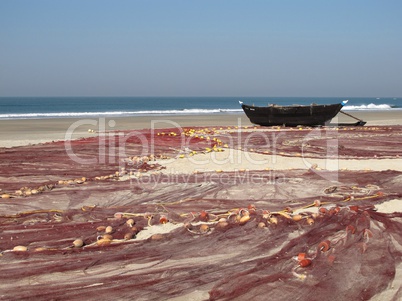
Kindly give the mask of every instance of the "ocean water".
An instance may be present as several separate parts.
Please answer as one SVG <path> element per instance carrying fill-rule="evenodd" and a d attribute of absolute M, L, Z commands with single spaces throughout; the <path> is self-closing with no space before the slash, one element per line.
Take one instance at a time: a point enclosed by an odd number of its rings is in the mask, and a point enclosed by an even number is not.
<path fill-rule="evenodd" d="M 99 117 L 140 116 L 165 116 L 181 114 L 191 114 L 195 115 L 206 114 L 234 114 L 242 112 L 239 100 L 247 104 L 253 104 L 257 106 L 265 106 L 269 104 L 288 105 L 296 104 L 303 105 L 308 105 L 312 103 L 325 104 L 340 102 L 346 98 L 336 97 L 327 98 L 303 97 L 190 97 L 0 97 L 0 120 L 11 119 L 28 119 L 61 118 L 75 117 L 76 118 Z M 342 109 L 346 111 L 351 110 L 402 110 L 402 98 L 349 98 L 349 103 Z"/>

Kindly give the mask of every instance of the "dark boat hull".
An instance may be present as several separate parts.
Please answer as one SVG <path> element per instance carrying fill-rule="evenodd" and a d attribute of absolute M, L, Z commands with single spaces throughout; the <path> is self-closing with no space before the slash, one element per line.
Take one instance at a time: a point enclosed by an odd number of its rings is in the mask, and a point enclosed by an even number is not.
<path fill-rule="evenodd" d="M 259 107 L 242 104 L 242 107 L 245 113 L 252 123 L 264 126 L 284 125 L 285 126 L 296 126 L 300 125 L 307 126 L 314 126 L 325 125 L 329 123 L 333 117 L 337 115 L 343 106 L 340 102 L 339 104 L 318 105 L 302 106 L 280 106 L 272 105 L 265 107 Z"/>

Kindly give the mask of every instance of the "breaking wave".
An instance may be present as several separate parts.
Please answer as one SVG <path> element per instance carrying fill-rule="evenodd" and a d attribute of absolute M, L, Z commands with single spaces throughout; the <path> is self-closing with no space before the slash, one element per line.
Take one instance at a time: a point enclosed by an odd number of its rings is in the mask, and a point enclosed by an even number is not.
<path fill-rule="evenodd" d="M 369 103 L 371 104 L 353 105 L 348 105 L 344 106 L 343 110 L 389 110 L 395 108 L 395 106 L 387 104 L 377 104 Z"/>

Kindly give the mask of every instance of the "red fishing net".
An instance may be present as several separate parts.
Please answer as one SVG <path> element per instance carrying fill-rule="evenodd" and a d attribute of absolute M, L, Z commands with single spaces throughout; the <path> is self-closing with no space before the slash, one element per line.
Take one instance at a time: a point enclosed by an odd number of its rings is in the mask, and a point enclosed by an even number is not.
<path fill-rule="evenodd" d="M 402 247 L 402 213 L 380 213 L 375 205 L 402 197 L 402 173 L 395 171 L 337 171 L 337 183 L 326 180 L 335 172 L 307 170 L 211 172 L 172 175 L 163 173 L 163 164 L 154 158 L 179 156 L 194 151 L 213 151 L 231 140 L 217 135 L 215 140 L 192 136 L 184 149 L 179 142 L 181 133 L 172 129 L 154 137 L 153 152 L 145 152 L 134 136 L 126 140 L 124 154 L 112 160 L 107 156 L 105 164 L 86 165 L 75 162 L 68 157 L 62 143 L 54 143 L 1 150 L 1 186 L 4 197 L 0 204 L 0 269 L 0 295 L 2 299 L 68 300 L 82 298 L 89 300 L 129 299 L 142 300 L 178 299 L 209 300 L 370 300 L 399 300 L 402 296 L 400 282 Z M 72 142 L 73 151 L 81 158 L 99 158 L 99 140 L 94 138 Z M 289 155 L 300 150 L 292 148 L 283 140 L 279 147 Z M 143 176 L 120 181 L 131 172 L 141 172 Z M 109 136 L 116 148 L 122 142 L 118 136 Z M 396 156 L 393 149 L 385 147 L 383 156 Z M 243 143 L 251 133 L 235 138 Z M 151 140 L 152 133 L 144 130 L 144 136 Z M 107 141 L 105 151 L 110 154 L 110 145 Z M 259 143 L 255 141 L 253 147 L 258 151 Z M 359 157 L 359 151 L 347 155 Z M 393 141 L 401 143 L 398 134 Z"/>

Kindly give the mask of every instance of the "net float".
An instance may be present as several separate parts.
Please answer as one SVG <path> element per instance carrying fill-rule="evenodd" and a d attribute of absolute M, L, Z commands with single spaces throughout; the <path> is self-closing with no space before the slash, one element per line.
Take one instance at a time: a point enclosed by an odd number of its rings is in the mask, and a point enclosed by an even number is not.
<path fill-rule="evenodd" d="M 106 226 L 99 226 L 96 228 L 97 232 L 104 232 L 106 228 Z"/>
<path fill-rule="evenodd" d="M 19 190 L 16 190 L 15 193 L 15 195 L 20 196 L 24 195 L 23 194 L 23 191 Z"/>
<path fill-rule="evenodd" d="M 240 218 L 239 222 L 241 226 L 242 225 L 246 223 L 250 220 L 250 216 L 248 215 L 244 215 Z"/>
<path fill-rule="evenodd" d="M 133 233 L 131 232 L 129 232 L 124 235 L 124 240 L 129 240 L 133 238 Z"/>
<path fill-rule="evenodd" d="M 37 249 L 36 247 L 34 251 L 36 252 L 40 252 L 48 250 L 47 248 L 43 247 L 38 247 Z"/>
<path fill-rule="evenodd" d="M 209 216 L 207 212 L 205 211 L 201 211 L 199 216 L 200 220 L 204 221 L 208 221 L 209 220 Z"/>
<path fill-rule="evenodd" d="M 248 212 L 251 214 L 254 214 L 256 211 L 256 206 L 253 204 L 249 204 L 247 210 L 248 208 Z"/>
<path fill-rule="evenodd" d="M 129 227 L 133 227 L 133 226 L 135 223 L 133 219 L 128 219 L 126 222 L 126 223 Z"/>
<path fill-rule="evenodd" d="M 202 224 L 199 229 L 201 233 L 206 233 L 210 231 L 210 229 L 208 225 L 206 224 Z"/>
<path fill-rule="evenodd" d="M 304 267 L 310 266 L 312 262 L 312 260 L 305 258 L 299 261 L 299 266 Z"/>
<path fill-rule="evenodd" d="M 250 213 L 247 209 L 243 208 L 241 208 L 238 213 L 239 216 L 240 214 L 240 217 L 245 215 L 249 215 Z"/>
<path fill-rule="evenodd" d="M 79 248 L 83 246 L 84 244 L 83 240 L 81 239 L 77 239 L 73 241 L 73 245 L 75 248 Z"/>
<path fill-rule="evenodd" d="M 168 218 L 164 215 L 161 215 L 159 221 L 161 224 L 166 224 L 168 222 Z"/>
<path fill-rule="evenodd" d="M 329 240 L 325 240 L 325 241 L 320 242 L 318 246 L 318 250 L 323 251 L 321 252 L 325 252 L 329 250 L 330 248 L 330 242 Z"/>
<path fill-rule="evenodd" d="M 24 252 L 28 250 L 29 249 L 25 246 L 15 246 L 13 249 L 13 251 L 22 252 Z"/>
<path fill-rule="evenodd" d="M 328 210 L 326 208 L 322 207 L 320 208 L 319 209 L 319 213 L 323 214 L 327 214 L 328 212 Z"/>
<path fill-rule="evenodd" d="M 284 211 L 289 213 L 293 213 L 293 209 L 290 207 L 286 207 L 284 210 Z"/>
<path fill-rule="evenodd" d="M 144 216 L 145 219 L 149 219 L 153 218 L 153 214 L 149 212 L 145 212 L 143 216 Z"/>
<path fill-rule="evenodd" d="M 113 232 L 113 227 L 111 226 L 107 226 L 105 229 L 105 233 L 109 234 Z"/>
<path fill-rule="evenodd" d="M 221 229 L 226 227 L 230 224 L 226 221 L 227 220 L 223 218 L 219 220 L 216 226 L 217 228 L 221 228 Z"/>
<path fill-rule="evenodd" d="M 141 231 L 141 228 L 134 226 L 130 229 L 130 233 L 131 231 L 134 235 Z"/>
<path fill-rule="evenodd" d="M 300 261 L 307 258 L 307 254 L 305 253 L 299 253 L 297 257 L 297 260 Z"/>
<path fill-rule="evenodd" d="M 113 236 L 109 234 L 105 234 L 99 238 L 102 239 L 113 240 Z"/>
<path fill-rule="evenodd" d="M 103 238 L 102 238 L 98 240 L 97 243 L 98 246 L 105 246 L 110 245 L 112 240 Z"/>
<path fill-rule="evenodd" d="M 313 218 L 310 217 L 306 219 L 307 224 L 309 225 L 313 225 L 315 222 Z"/>
<path fill-rule="evenodd" d="M 121 219 L 123 217 L 123 213 L 119 212 L 117 212 L 114 214 L 114 218 L 119 219 Z"/>
<path fill-rule="evenodd" d="M 303 216 L 299 214 L 292 216 L 292 218 L 294 221 L 298 221 L 302 220 Z"/>

